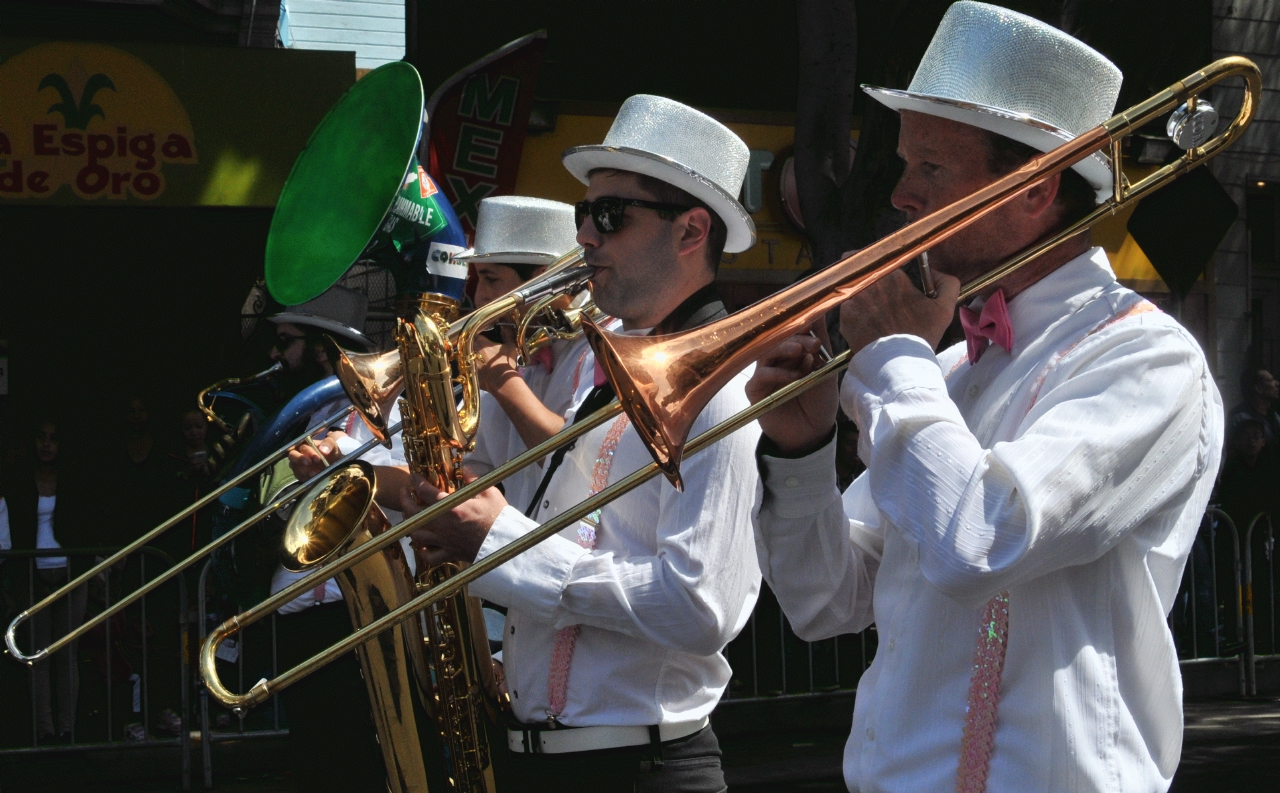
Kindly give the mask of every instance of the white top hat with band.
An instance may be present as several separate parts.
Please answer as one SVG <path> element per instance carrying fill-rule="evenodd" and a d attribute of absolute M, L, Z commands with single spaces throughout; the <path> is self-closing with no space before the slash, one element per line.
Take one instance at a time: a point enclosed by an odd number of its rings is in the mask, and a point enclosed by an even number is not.
<path fill-rule="evenodd" d="M 498 263 L 544 265 L 552 262 L 577 244 L 574 206 L 561 202 L 522 196 L 501 196 L 484 199 L 480 202 L 473 250 L 454 258 L 462 262 L 494 261 Z"/>
<path fill-rule="evenodd" d="M 574 147 L 563 154 L 564 166 L 584 184 L 589 182 L 588 174 L 594 169 L 605 168 L 641 173 L 681 188 L 702 201 L 724 221 L 727 227 L 726 252 L 734 253 L 746 250 L 754 245 L 756 238 L 754 222 L 736 198 L 741 190 L 749 159 L 749 148 L 734 132 L 705 114 L 670 99 L 648 95 L 634 95 L 624 102 L 602 144 Z"/>
<path fill-rule="evenodd" d="M 1101 54 L 1076 39 L 1037 19 L 990 4 L 961 0 L 948 8 L 906 91 L 864 86 L 863 91 L 892 109 L 920 112 L 975 126 L 1047 152 L 1101 124 L 1113 114 L 1123 76 L 1119 69 Z M 1112 195 L 1112 178 L 1109 159 L 1099 152 L 1072 166 L 1096 191 L 1099 204 Z"/>
<path fill-rule="evenodd" d="M 372 350 L 375 345 L 360 329 L 364 327 L 368 306 L 368 298 L 360 292 L 340 286 L 333 286 L 311 301 L 289 307 L 285 311 L 268 318 L 275 324 L 287 323 L 317 328 L 336 335 L 360 345 L 363 350 Z"/>

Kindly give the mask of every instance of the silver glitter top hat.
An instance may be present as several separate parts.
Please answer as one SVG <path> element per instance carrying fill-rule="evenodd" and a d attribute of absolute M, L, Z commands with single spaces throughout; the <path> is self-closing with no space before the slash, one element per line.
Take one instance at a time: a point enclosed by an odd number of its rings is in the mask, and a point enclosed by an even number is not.
<path fill-rule="evenodd" d="M 916 111 L 976 126 L 1018 141 L 1041 151 L 1048 151 L 1099 125 L 1112 116 L 1122 80 L 1122 72 L 1103 55 L 1063 32 L 1037 19 L 990 4 L 961 0 L 948 8 L 906 91 L 864 86 L 863 91 L 892 109 Z M 1072 167 L 1096 189 L 1099 204 L 1111 195 L 1112 181 L 1109 159 L 1099 152 Z"/>
<path fill-rule="evenodd" d="M 473 250 L 455 258 L 459 261 L 490 261 L 509 264 L 548 264 L 575 246 L 577 231 L 573 206 L 562 202 L 523 196 L 501 196 L 484 199 L 480 202 Z"/>
<path fill-rule="evenodd" d="M 363 293 L 340 286 L 333 286 L 317 297 L 307 302 L 290 307 L 285 311 L 267 318 L 275 324 L 288 323 L 316 328 L 339 336 L 347 341 L 354 342 L 365 350 L 372 350 L 375 345 L 361 330 L 365 324 L 368 307 L 368 299 Z"/>
<path fill-rule="evenodd" d="M 602 144 L 570 148 L 563 156 L 564 166 L 585 185 L 591 170 L 608 168 L 641 173 L 681 188 L 707 204 L 727 225 L 726 252 L 734 253 L 746 250 L 755 244 L 755 223 L 737 200 L 745 176 L 749 158 L 749 148 L 734 132 L 705 114 L 670 99 L 649 95 L 634 95 L 624 102 Z"/>

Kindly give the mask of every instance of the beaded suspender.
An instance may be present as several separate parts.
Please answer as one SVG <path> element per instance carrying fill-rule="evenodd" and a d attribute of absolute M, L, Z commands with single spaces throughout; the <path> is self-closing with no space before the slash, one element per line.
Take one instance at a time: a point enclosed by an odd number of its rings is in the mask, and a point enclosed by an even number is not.
<path fill-rule="evenodd" d="M 549 710 L 549 720 L 553 720 L 562 713 L 566 703 L 568 680 L 580 625 L 572 625 L 560 629 L 555 637 L 548 678 Z M 608 486 L 610 472 L 618 443 L 630 420 L 624 413 L 615 420 L 605 436 L 593 465 L 590 495 L 595 495 Z M 596 531 L 600 521 L 600 510 L 596 510 L 579 523 L 578 542 L 581 547 L 594 550 L 597 538 Z"/>

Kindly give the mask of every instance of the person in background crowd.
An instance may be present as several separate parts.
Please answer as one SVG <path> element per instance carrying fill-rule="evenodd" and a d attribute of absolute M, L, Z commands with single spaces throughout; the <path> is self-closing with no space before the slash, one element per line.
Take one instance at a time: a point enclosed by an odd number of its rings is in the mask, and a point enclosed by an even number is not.
<path fill-rule="evenodd" d="M 37 424 L 30 466 L 7 479 L 8 492 L 4 493 L 10 545 L 17 550 L 34 549 L 45 550 L 102 544 L 92 535 L 90 518 L 94 505 L 84 490 L 68 484 L 66 476 L 60 476 L 60 447 L 57 423 L 48 419 Z M 80 685 L 77 641 L 31 668 L 38 744 L 71 743 Z M 30 619 L 33 647 L 44 647 L 83 623 L 88 591 L 83 586 Z M 26 606 L 25 592 L 15 593 L 21 585 L 30 584 L 36 603 L 69 581 L 74 572 L 67 556 L 39 556 L 34 559 L 34 580 L 28 582 L 25 576 L 26 560 L 9 563 L 9 594 L 18 594 Z M 83 562 L 77 559 L 79 570 L 84 570 Z M 5 533 L 0 525 L 0 542 Z"/>
<path fill-rule="evenodd" d="M 1244 417 L 1237 422 L 1226 453 L 1226 459 L 1218 486 L 1218 501 L 1242 533 L 1259 512 L 1273 512 L 1276 506 L 1274 468 L 1264 462 L 1268 444 L 1264 422 L 1252 417 Z"/>
<path fill-rule="evenodd" d="M 1265 368 L 1248 368 L 1242 373 L 1240 382 L 1243 401 L 1232 410 L 1227 423 L 1228 447 L 1234 447 L 1236 440 L 1235 435 L 1249 422 L 1255 422 L 1260 426 L 1265 444 L 1262 456 L 1263 463 L 1273 464 L 1280 449 L 1280 416 L 1274 408 L 1280 399 L 1280 382 Z"/>

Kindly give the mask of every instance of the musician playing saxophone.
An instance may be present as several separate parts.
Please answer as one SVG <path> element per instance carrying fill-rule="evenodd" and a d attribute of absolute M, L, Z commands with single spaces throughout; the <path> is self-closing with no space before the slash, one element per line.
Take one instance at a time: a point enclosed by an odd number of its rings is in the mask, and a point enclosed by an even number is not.
<path fill-rule="evenodd" d="M 517 727 L 507 732 L 512 774 L 526 791 L 724 791 L 719 748 L 707 719 L 729 682 L 730 670 L 721 652 L 751 616 L 760 580 L 750 528 L 751 504 L 758 481 L 752 453 L 757 435 L 752 427 L 684 463 L 684 493 L 655 479 L 470 585 L 470 592 L 507 607 L 503 659 Z M 693 327 L 726 314 L 713 285 L 722 251 L 743 251 L 754 243 L 754 225 L 736 200 L 750 154 L 733 132 L 702 113 L 661 97 L 635 96 L 624 103 L 603 144 L 567 151 L 564 165 L 587 186 L 586 199 L 577 205 L 577 238 L 595 271 L 592 294 L 600 310 L 621 320 L 624 332 L 661 333 Z M 492 488 L 415 534 L 415 543 L 439 560 L 483 558 L 553 516 L 649 462 L 649 453 L 624 417 L 586 433 L 566 455 L 554 455 L 544 470 L 528 517 Z M 713 398 L 694 426 L 703 429 L 746 406 L 744 373 Z M 610 386 L 594 387 L 573 415 L 586 416 L 613 398 Z M 439 493 L 421 481 L 415 492 L 424 503 L 434 502 Z"/>
<path fill-rule="evenodd" d="M 927 298 L 901 272 L 880 281 L 840 307 L 841 332 L 855 352 L 839 393 L 831 380 L 760 418 L 764 500 L 756 522 L 763 572 L 799 637 L 812 641 L 877 626 L 878 654 L 860 682 L 843 768 L 849 790 L 1166 791 L 1180 759 L 1182 678 L 1166 621 L 1216 473 L 1222 440 L 1223 406 L 1199 345 L 1178 323 L 1117 282 L 1103 251 L 1081 236 L 1047 253 L 959 309 L 967 340 L 934 355 L 952 316 L 960 285 L 1081 217 L 1110 194 L 1113 164 L 1094 156 L 1048 179 L 929 251 L 939 296 Z M 949 7 L 908 91 L 866 90 L 902 115 L 898 151 L 906 167 L 892 201 L 912 221 L 965 196 L 1111 116 L 1122 75 L 1104 56 L 1040 21 L 990 5 L 961 1 Z M 813 368 L 818 340 L 795 336 L 760 362 L 747 392 L 756 400 Z M 833 440 L 837 402 L 861 429 L 859 455 L 869 468 L 842 496 L 836 487 Z"/>

